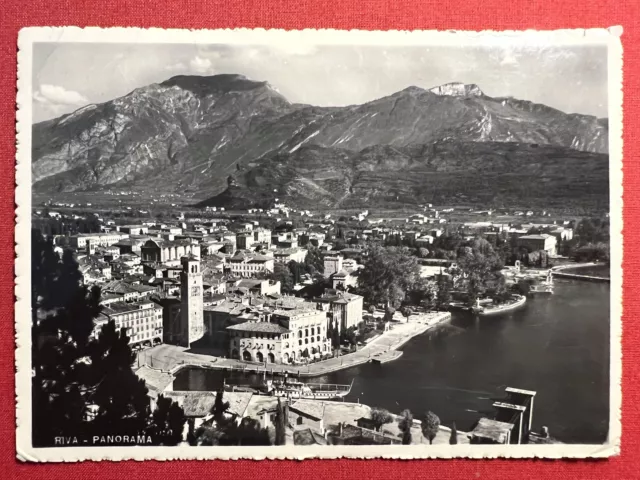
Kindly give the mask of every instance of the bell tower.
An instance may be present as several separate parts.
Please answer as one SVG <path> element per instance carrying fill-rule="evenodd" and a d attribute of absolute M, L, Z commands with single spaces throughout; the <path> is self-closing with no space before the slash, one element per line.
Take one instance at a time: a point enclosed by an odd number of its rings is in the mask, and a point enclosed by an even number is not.
<path fill-rule="evenodd" d="M 191 255 L 181 258 L 182 270 L 180 275 L 181 283 L 180 339 L 180 345 L 187 347 L 204 336 L 203 305 L 203 283 L 200 262 L 195 256 Z"/>

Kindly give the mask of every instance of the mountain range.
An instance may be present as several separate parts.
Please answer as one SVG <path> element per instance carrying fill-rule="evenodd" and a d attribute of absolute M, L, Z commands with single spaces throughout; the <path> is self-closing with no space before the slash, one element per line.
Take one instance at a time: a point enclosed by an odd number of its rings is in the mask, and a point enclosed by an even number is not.
<path fill-rule="evenodd" d="M 339 107 L 320 107 L 290 102 L 267 82 L 252 81 L 242 75 L 181 76 L 137 89 L 123 97 L 97 105 L 88 105 L 71 114 L 33 125 L 32 160 L 33 192 L 52 196 L 66 192 L 126 189 L 149 194 L 178 193 L 198 204 L 237 207 L 270 205 L 276 197 L 298 206 L 321 206 L 332 208 L 423 203 L 507 205 L 581 203 L 586 207 L 608 206 L 608 120 L 580 114 L 567 114 L 542 104 L 506 97 L 487 97 L 478 86 L 454 83 L 426 89 L 414 86 L 365 104 Z"/>

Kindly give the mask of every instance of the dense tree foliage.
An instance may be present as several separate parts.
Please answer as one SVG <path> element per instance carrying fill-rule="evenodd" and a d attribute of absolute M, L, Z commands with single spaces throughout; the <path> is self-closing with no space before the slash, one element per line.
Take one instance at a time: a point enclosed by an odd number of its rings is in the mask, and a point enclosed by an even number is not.
<path fill-rule="evenodd" d="M 374 247 L 370 251 L 359 278 L 359 291 L 368 303 L 387 305 L 398 308 L 405 298 L 408 292 L 413 290 L 420 280 L 420 270 L 417 258 L 411 254 L 407 247 Z"/>
<path fill-rule="evenodd" d="M 286 439 L 286 425 L 287 421 L 285 411 L 285 409 L 282 404 L 279 397 L 278 397 L 276 413 L 275 422 L 275 445 L 285 445 Z"/>
<path fill-rule="evenodd" d="M 380 431 L 383 425 L 393 422 L 393 417 L 388 410 L 381 408 L 372 408 L 371 413 L 371 418 L 377 431 Z"/>
<path fill-rule="evenodd" d="M 486 296 L 490 296 L 496 301 L 502 301 L 507 293 L 505 280 L 500 271 L 503 266 L 503 262 L 486 240 L 477 237 L 468 245 L 459 248 L 457 261 L 459 272 L 457 286 L 466 292 L 470 303 L 475 303 L 476 299 Z"/>
<path fill-rule="evenodd" d="M 429 440 L 429 443 L 432 444 L 435 438 L 439 431 L 440 425 L 440 421 L 439 417 L 429 410 L 422 419 L 421 428 L 424 437 Z"/>
<path fill-rule="evenodd" d="M 106 322 L 95 338 L 92 334 L 95 320 L 100 314 L 100 291 L 96 288 L 90 289 L 80 284 L 81 277 L 77 269 L 77 264 L 69 252 L 60 257 L 54 252 L 52 243 L 35 230 L 32 233 L 32 415 L 32 437 L 35 446 L 53 446 L 55 437 L 73 437 L 115 435 L 149 435 L 154 443 L 167 445 L 180 440 L 184 418 L 180 407 L 167 404 L 168 400 L 164 400 L 157 415 L 152 416 L 145 383 L 135 375 L 131 367 L 134 359 L 125 331 L 117 331 L 112 321 Z"/>
<path fill-rule="evenodd" d="M 454 445 L 458 443 L 457 433 L 457 429 L 456 424 L 454 421 L 452 425 L 451 432 L 449 442 L 452 445 Z"/>
<path fill-rule="evenodd" d="M 402 411 L 398 424 L 402 437 L 402 444 L 407 445 L 411 444 L 412 438 L 411 429 L 413 425 L 413 416 L 410 410 L 406 409 Z"/>

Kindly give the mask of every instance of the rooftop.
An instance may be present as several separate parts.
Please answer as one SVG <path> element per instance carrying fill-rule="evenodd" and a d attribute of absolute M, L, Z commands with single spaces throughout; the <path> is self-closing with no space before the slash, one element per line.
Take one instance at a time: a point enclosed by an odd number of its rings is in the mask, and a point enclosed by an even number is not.
<path fill-rule="evenodd" d="M 478 437 L 488 439 L 500 444 L 506 443 L 507 437 L 515 425 L 486 418 L 481 418 L 475 428 L 469 435 L 472 437 Z"/>
<path fill-rule="evenodd" d="M 165 372 L 161 370 L 151 368 L 147 366 L 143 366 L 136 370 L 135 372 L 138 377 L 143 380 L 150 391 L 149 393 L 154 397 L 161 393 L 173 383 L 173 375 L 168 372 Z"/>
<path fill-rule="evenodd" d="M 529 235 L 526 235 L 519 237 L 520 239 L 535 240 L 546 240 L 547 238 L 551 238 L 552 236 L 548 234 L 533 234 Z"/>
<path fill-rule="evenodd" d="M 326 439 L 321 435 L 309 428 L 306 429 L 294 431 L 293 436 L 295 446 L 296 445 L 327 445 Z"/>
<path fill-rule="evenodd" d="M 240 324 L 227 327 L 227 330 L 240 331 L 260 333 L 274 333 L 276 334 L 289 333 L 290 331 L 284 327 L 276 323 L 264 322 L 247 322 Z"/>
<path fill-rule="evenodd" d="M 321 420 L 324 416 L 324 403 L 312 400 L 300 399 L 291 404 L 290 407 L 291 410 L 295 410 L 317 420 Z"/>
<path fill-rule="evenodd" d="M 173 391 L 163 393 L 163 395 L 177 402 L 184 410 L 185 416 L 194 417 L 204 417 L 210 414 L 215 403 L 217 392 L 208 392 L 202 391 L 198 392 L 184 391 Z M 224 392 L 223 397 L 223 402 L 229 403 L 228 413 L 238 416 L 243 416 L 254 393 L 248 392 Z"/>
<path fill-rule="evenodd" d="M 130 302 L 126 302 L 122 301 L 118 302 L 114 302 L 109 304 L 103 308 L 102 313 L 106 315 L 122 314 L 123 313 L 137 311 L 142 310 L 146 310 L 141 308 L 143 305 L 147 305 L 156 306 L 154 302 L 147 300 L 148 301 Z"/>

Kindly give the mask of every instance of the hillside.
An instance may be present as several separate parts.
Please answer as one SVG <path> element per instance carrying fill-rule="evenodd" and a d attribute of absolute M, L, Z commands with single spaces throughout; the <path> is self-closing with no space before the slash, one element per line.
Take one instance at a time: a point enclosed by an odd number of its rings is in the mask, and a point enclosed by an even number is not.
<path fill-rule="evenodd" d="M 449 84 L 427 89 L 412 87 L 362 105 L 326 108 L 291 103 L 266 82 L 257 82 L 238 75 L 218 75 L 209 77 L 182 76 L 134 90 L 126 96 L 98 105 L 89 105 L 67 116 L 33 125 L 33 189 L 39 194 L 120 189 L 186 194 L 204 204 L 244 205 L 270 201 L 276 192 L 293 203 L 341 206 L 372 203 L 413 203 L 427 199 L 447 203 L 467 199 L 507 203 L 557 197 L 559 201 L 576 193 L 590 204 L 607 203 L 607 120 L 584 115 L 566 114 L 544 105 L 510 98 L 488 98 L 477 85 Z"/>

